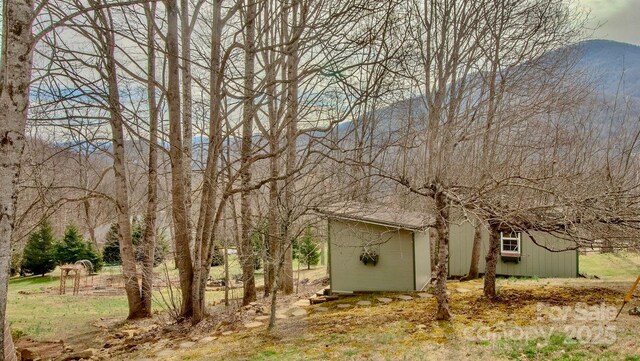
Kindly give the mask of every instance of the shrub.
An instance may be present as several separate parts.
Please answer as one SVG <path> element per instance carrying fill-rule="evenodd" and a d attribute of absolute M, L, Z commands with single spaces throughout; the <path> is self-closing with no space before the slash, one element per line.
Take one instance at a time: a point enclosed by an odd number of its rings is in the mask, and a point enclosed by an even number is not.
<path fill-rule="evenodd" d="M 23 272 L 42 275 L 43 276 L 54 269 L 56 265 L 54 251 L 54 245 L 55 241 L 51 225 L 45 220 L 36 231 L 30 234 L 28 241 L 25 247 L 21 267 Z"/>
<path fill-rule="evenodd" d="M 99 271 L 103 265 L 102 256 L 93 247 L 89 242 L 85 241 L 79 232 L 76 226 L 72 225 L 68 225 L 65 230 L 63 239 L 55 244 L 55 259 L 60 264 L 72 264 L 80 260 L 89 260 L 93 265 L 95 272 Z"/>
<path fill-rule="evenodd" d="M 317 265 L 320 258 L 319 247 L 317 243 L 314 238 L 311 228 L 307 227 L 303 236 L 299 243 L 299 260 L 301 263 L 306 265 L 309 270 L 312 265 Z"/>

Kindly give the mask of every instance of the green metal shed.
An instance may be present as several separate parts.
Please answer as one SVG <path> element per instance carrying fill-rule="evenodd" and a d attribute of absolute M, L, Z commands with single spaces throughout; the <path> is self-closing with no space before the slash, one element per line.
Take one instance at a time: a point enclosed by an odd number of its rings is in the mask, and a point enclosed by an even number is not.
<path fill-rule="evenodd" d="M 575 243 L 546 233 L 531 231 L 538 245 L 524 232 L 512 232 L 508 234 L 501 234 L 501 255 L 498 259 L 496 274 L 506 276 L 514 276 L 556 278 L 573 278 L 578 277 L 579 254 L 577 249 L 570 249 L 575 247 Z M 465 276 L 469 270 L 475 227 L 471 220 L 450 221 L 449 248 L 449 276 Z M 481 235 L 482 240 L 479 267 L 479 272 L 484 273 L 486 263 L 485 259 L 489 246 L 489 231 L 483 227 Z"/>
<path fill-rule="evenodd" d="M 343 202 L 318 210 L 328 217 L 328 232 L 330 285 L 332 293 L 348 293 L 362 291 L 411 291 L 422 290 L 431 279 L 430 246 L 428 228 L 433 225 L 433 218 L 425 214 L 394 209 L 383 206 L 350 202 Z"/>

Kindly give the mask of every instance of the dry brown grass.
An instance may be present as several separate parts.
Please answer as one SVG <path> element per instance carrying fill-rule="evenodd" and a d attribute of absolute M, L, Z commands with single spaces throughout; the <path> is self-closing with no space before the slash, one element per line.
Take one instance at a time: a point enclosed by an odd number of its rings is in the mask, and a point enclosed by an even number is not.
<path fill-rule="evenodd" d="M 361 359 L 381 360 L 390 359 L 423 359 L 425 353 L 462 359 L 509 359 L 509 354 L 500 354 L 492 345 L 470 342 L 462 337 L 462 330 L 466 327 L 480 324 L 489 326 L 504 323 L 525 326 L 537 324 L 537 305 L 541 302 L 554 306 L 571 306 L 581 303 L 589 305 L 609 304 L 618 305 L 623 295 L 623 290 L 607 288 L 595 283 L 592 287 L 585 286 L 575 287 L 527 281 L 501 281 L 497 299 L 489 300 L 484 297 L 478 281 L 467 283 L 451 282 L 448 289 L 452 290 L 451 307 L 454 317 L 452 322 L 439 322 L 435 320 L 436 301 L 432 298 L 405 301 L 395 300 L 389 304 L 378 303 L 375 298 L 383 296 L 393 297 L 393 294 L 359 295 L 320 305 L 309 307 L 308 317 L 281 320 L 276 330 L 270 333 L 263 329 L 241 330 L 233 335 L 223 336 L 209 344 L 200 344 L 189 350 L 176 350 L 172 356 L 162 360 L 207 360 L 211 359 L 238 360 L 338 360 Z M 635 336 L 632 323 L 627 320 L 619 322 L 619 342 L 611 348 L 585 347 L 588 356 L 606 358 L 607 352 L 614 354 L 620 352 L 633 353 L 629 337 Z M 371 300 L 374 306 L 339 309 L 335 306 L 340 303 L 356 304 L 359 300 Z M 158 350 L 153 348 L 139 355 L 152 357 Z M 330 307 L 329 312 L 317 312 L 317 307 Z M 463 293 L 454 291 L 461 286 L 471 290 Z"/>

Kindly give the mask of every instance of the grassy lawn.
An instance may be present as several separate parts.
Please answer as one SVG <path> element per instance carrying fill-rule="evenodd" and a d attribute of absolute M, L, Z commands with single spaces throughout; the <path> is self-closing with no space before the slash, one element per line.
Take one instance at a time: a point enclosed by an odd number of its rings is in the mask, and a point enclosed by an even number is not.
<path fill-rule="evenodd" d="M 593 252 L 586 255 L 581 255 L 579 259 L 580 272 L 590 275 L 597 275 L 598 277 L 610 279 L 635 279 L 640 273 L 640 254 L 626 253 L 608 253 L 602 254 Z"/>
<path fill-rule="evenodd" d="M 11 324 L 12 332 L 17 336 L 25 336 L 37 341 L 52 341 L 63 340 L 67 343 L 90 346 L 101 340 L 95 336 L 102 330 L 94 324 L 99 323 L 124 321 L 128 311 L 127 301 L 123 290 L 118 294 L 88 294 L 84 292 L 76 296 L 72 295 L 72 279 L 67 280 L 67 295 L 59 295 L 57 291 L 59 284 L 59 271 L 55 270 L 45 277 L 18 277 L 10 280 L 8 298 L 8 318 Z M 98 284 L 108 278 L 120 279 L 121 266 L 105 266 L 94 280 L 94 284 Z M 168 296 L 167 290 L 156 288 L 154 294 L 154 310 L 161 312 L 166 308 L 161 292 L 166 300 Z M 207 302 L 211 303 L 224 299 L 224 291 L 207 291 Z M 317 274 L 323 274 L 323 266 L 318 266 L 311 271 L 301 270 L 301 278 L 313 277 Z M 240 274 L 240 267 L 234 255 L 229 262 L 231 279 L 236 274 Z M 218 266 L 211 269 L 211 277 L 220 279 L 224 277 L 224 267 Z M 169 262 L 166 270 L 170 277 L 177 279 L 178 272 Z M 242 288 L 230 290 L 230 298 L 242 298 Z M 256 271 L 257 285 L 263 285 L 263 269 Z M 154 270 L 164 280 L 165 269 L 162 264 Z M 82 285 L 86 281 L 82 278 Z M 297 268 L 296 262 L 293 269 Z"/>
<path fill-rule="evenodd" d="M 26 335 L 33 339 L 46 341 L 63 340 L 73 343 L 85 343 L 93 337 L 99 329 L 92 324 L 102 318 L 118 317 L 123 319 L 127 314 L 127 304 L 125 296 L 96 296 L 84 295 L 74 296 L 70 294 L 62 295 L 41 292 L 44 288 L 53 287 L 58 287 L 59 277 L 50 276 L 38 277 L 15 278 L 10 281 L 8 299 L 8 316 L 14 335 Z"/>

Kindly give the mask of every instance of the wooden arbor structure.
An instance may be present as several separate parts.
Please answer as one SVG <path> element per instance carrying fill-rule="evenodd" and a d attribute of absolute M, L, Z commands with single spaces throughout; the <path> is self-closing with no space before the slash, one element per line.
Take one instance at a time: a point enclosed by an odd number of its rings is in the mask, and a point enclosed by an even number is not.
<path fill-rule="evenodd" d="M 77 295 L 79 293 L 81 274 L 85 267 L 80 264 L 68 264 L 60 266 L 60 272 L 61 270 L 59 293 L 62 295 L 66 293 L 66 280 L 70 273 L 73 273 L 73 295 Z"/>

